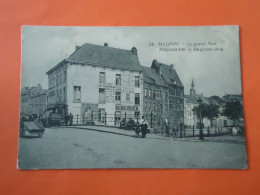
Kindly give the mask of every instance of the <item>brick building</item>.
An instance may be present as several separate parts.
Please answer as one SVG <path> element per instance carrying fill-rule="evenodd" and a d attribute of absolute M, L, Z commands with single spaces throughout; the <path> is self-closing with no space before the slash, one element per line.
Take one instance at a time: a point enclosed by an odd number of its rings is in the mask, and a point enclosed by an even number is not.
<path fill-rule="evenodd" d="M 154 59 L 150 68 L 144 68 L 144 114 L 148 116 L 148 121 L 151 121 L 150 116 L 153 111 L 154 119 L 157 123 L 161 123 L 158 121 L 168 121 L 171 127 L 176 127 L 183 121 L 184 117 L 184 88 L 182 83 L 176 71 L 172 65 L 168 65 L 161 63 Z"/>

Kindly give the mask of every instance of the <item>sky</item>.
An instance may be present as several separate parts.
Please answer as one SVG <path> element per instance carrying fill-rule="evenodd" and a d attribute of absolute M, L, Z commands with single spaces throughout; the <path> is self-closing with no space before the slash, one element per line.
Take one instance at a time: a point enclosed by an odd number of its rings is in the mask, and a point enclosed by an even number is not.
<path fill-rule="evenodd" d="M 131 50 L 132 46 L 137 48 L 139 61 L 142 66 L 150 67 L 154 58 L 159 62 L 170 65 L 173 64 L 184 86 L 184 93 L 189 94 L 192 79 L 194 80 L 196 92 L 208 97 L 214 95 L 222 96 L 226 94 L 242 94 L 241 83 L 240 53 L 239 44 L 239 31 L 238 26 L 211 26 L 177 27 L 80 27 L 34 26 L 23 26 L 22 31 L 22 52 L 21 75 L 21 87 L 30 86 L 41 84 L 43 88 L 48 88 L 48 82 L 46 72 L 64 59 L 66 59 L 75 51 L 75 47 L 83 45 L 85 43 L 90 43 L 103 46 L 107 42 L 109 47 Z M 207 49 L 211 49 L 214 51 L 194 51 L 194 48 L 203 50 Z M 174 51 L 161 51 L 160 49 L 173 49 Z M 172 44 L 169 46 L 160 46 L 159 43 L 164 44 Z M 216 47 L 224 50 L 222 51 L 215 51 Z M 185 51 L 175 51 L 183 49 L 184 47 Z M 149 46 L 152 42 L 155 46 Z"/>

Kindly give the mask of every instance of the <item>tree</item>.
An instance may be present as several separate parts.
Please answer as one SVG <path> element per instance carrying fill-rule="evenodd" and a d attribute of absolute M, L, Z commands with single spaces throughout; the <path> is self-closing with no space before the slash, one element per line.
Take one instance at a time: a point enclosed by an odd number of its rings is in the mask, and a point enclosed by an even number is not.
<path fill-rule="evenodd" d="M 202 122 L 203 124 L 203 119 L 206 118 L 210 120 L 211 122 L 211 127 L 212 125 L 212 120 L 218 117 L 219 113 L 220 113 L 219 108 L 219 106 L 214 104 L 206 104 L 204 103 L 200 105 L 193 108 L 193 111 L 195 115 L 199 118 L 201 117 Z"/>
<path fill-rule="evenodd" d="M 209 104 L 211 105 L 207 105 L 206 110 L 207 108 L 206 113 L 206 119 L 207 117 L 210 121 L 210 124 L 212 128 L 212 123 L 213 119 L 218 118 L 218 117 L 220 113 L 219 109 L 220 107 L 218 105 L 214 104 Z"/>
<path fill-rule="evenodd" d="M 203 119 L 206 118 L 207 114 L 207 105 L 204 103 L 200 104 L 199 106 L 195 106 L 192 110 L 195 115 L 199 118 L 201 118 L 201 122 L 203 123 Z"/>
<path fill-rule="evenodd" d="M 225 103 L 224 108 L 222 114 L 222 115 L 227 117 L 232 120 L 233 120 L 233 126 L 235 126 L 235 122 L 238 118 L 239 119 L 243 117 L 243 107 L 241 103 L 239 102 L 241 101 L 236 100 L 235 101 L 227 102 Z"/>

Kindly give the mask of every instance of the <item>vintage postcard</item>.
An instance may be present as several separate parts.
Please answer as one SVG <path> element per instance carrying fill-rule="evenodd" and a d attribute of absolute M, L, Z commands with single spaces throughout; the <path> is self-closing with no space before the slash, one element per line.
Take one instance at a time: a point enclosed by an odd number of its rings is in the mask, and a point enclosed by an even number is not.
<path fill-rule="evenodd" d="M 18 169 L 72 169 L 115 168 L 177 168 L 200 169 L 247 169 L 247 161 L 241 80 L 239 37 L 239 26 L 152 27 L 69 27 L 47 26 L 23 26 L 22 31 L 22 51 L 21 74 L 19 144 Z"/>

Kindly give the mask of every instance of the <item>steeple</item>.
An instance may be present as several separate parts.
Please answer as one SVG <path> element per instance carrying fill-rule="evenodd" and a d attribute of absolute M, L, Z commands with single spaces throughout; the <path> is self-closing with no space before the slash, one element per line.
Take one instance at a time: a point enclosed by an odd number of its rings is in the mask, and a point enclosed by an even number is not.
<path fill-rule="evenodd" d="M 196 94 L 195 85 L 193 79 L 192 80 L 190 92 L 191 97 L 192 96 Z"/>

